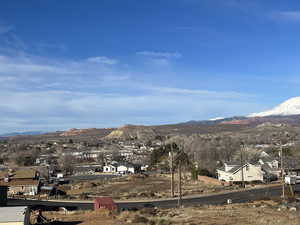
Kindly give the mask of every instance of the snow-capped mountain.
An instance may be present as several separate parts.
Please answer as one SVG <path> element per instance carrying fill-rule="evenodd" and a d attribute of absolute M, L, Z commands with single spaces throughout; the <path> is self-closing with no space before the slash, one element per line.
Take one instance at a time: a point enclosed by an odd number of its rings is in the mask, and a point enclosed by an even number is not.
<path fill-rule="evenodd" d="M 215 117 L 217 118 L 213 118 L 209 119 L 209 121 L 213 121 L 222 120 L 226 119 L 223 117 Z"/>
<path fill-rule="evenodd" d="M 249 115 L 248 117 L 257 117 L 276 116 L 281 116 L 296 115 L 300 115 L 300 97 L 295 97 L 291 98 L 274 108 L 270 110 L 258 113 L 254 113 Z"/>

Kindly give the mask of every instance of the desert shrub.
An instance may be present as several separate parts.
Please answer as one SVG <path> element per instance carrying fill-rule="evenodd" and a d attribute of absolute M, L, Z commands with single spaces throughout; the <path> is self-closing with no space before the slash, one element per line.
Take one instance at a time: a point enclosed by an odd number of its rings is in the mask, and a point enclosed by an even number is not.
<path fill-rule="evenodd" d="M 173 223 L 169 220 L 165 219 L 160 219 L 155 223 L 158 225 L 170 225 Z"/>
<path fill-rule="evenodd" d="M 89 193 L 84 192 L 80 194 L 80 199 L 84 199 L 85 200 L 89 199 L 88 194 Z"/>
<path fill-rule="evenodd" d="M 209 170 L 201 168 L 195 168 L 195 167 L 191 169 L 191 175 L 192 179 L 197 180 L 198 176 L 199 175 L 204 176 L 213 177 L 215 176 L 211 173 L 210 172 Z"/>

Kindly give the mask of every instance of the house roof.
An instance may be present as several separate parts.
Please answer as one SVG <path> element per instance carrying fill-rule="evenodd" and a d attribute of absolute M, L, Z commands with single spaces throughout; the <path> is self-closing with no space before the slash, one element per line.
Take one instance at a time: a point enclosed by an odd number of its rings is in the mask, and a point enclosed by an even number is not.
<path fill-rule="evenodd" d="M 39 182 L 38 180 L 33 180 L 27 179 L 29 180 L 10 180 L 9 182 L 5 182 L 2 180 L 0 181 L 0 185 L 3 186 L 11 186 L 9 187 L 16 186 L 38 186 Z"/>
<path fill-rule="evenodd" d="M 278 169 L 271 168 L 266 162 L 265 164 L 261 165 L 262 170 L 266 172 L 274 172 L 278 170 Z"/>
<path fill-rule="evenodd" d="M 234 167 L 227 172 L 233 173 L 239 170 L 242 166 L 240 165 L 238 165 Z M 247 163 L 244 165 L 245 166 Z"/>
<path fill-rule="evenodd" d="M 220 167 L 222 168 L 216 169 L 218 170 L 225 171 L 225 166 Z"/>
<path fill-rule="evenodd" d="M 232 173 L 233 173 L 233 174 L 237 172 L 242 168 L 241 164 L 234 166 L 233 168 L 227 171 L 225 171 L 225 167 L 224 166 L 217 170 L 221 170 L 225 172 Z M 243 165 L 244 168 L 245 166 L 250 164 L 251 163 L 247 162 Z M 229 164 L 230 163 L 228 163 L 229 165 L 236 165 L 232 163 Z M 254 165 L 256 164 L 252 164 L 250 165 Z"/>
<path fill-rule="evenodd" d="M 12 171 L 10 177 L 12 179 L 34 179 L 36 176 L 37 171 L 33 169 L 24 169 L 20 170 Z M 10 171 L 6 170 L 4 171 L 0 171 L 0 179 L 3 179 L 8 176 L 9 172 Z"/>
<path fill-rule="evenodd" d="M 0 223 L 5 222 L 3 223 L 12 222 L 23 222 L 24 220 L 24 213 L 27 207 L 22 206 L 20 207 L 0 207 L 0 212 L 1 210 L 0 217 Z"/>
<path fill-rule="evenodd" d="M 261 156 L 260 159 L 265 162 L 271 162 L 275 160 L 278 161 L 275 157 L 272 157 L 268 155 L 266 156 Z"/>

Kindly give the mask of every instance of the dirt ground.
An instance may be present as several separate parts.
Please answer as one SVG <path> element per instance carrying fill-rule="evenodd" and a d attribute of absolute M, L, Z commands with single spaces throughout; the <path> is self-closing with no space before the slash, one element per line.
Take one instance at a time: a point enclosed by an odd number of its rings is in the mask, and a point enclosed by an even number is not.
<path fill-rule="evenodd" d="M 85 211 L 64 215 L 58 213 L 48 212 L 43 214 L 49 219 L 58 221 L 50 224 L 68 224 L 91 225 L 118 225 L 122 224 L 135 225 L 143 224 L 154 225 L 171 225 L 175 224 L 182 225 L 300 225 L 300 215 L 297 209 L 283 208 L 277 203 L 273 201 L 259 201 L 254 203 L 244 204 L 236 204 L 221 206 L 206 206 L 189 208 L 175 209 L 168 209 L 146 208 L 136 212 L 131 212 L 125 211 L 118 215 L 111 215 L 107 210 L 101 210 L 98 212 Z"/>
<path fill-rule="evenodd" d="M 170 175 L 162 174 L 157 175 L 152 175 L 147 177 L 139 176 L 130 176 L 126 177 L 114 178 L 113 180 L 104 182 L 105 181 L 82 182 L 74 184 L 66 185 L 60 187 L 66 192 L 68 196 L 79 199 L 87 199 L 88 196 L 92 197 L 101 196 L 110 196 L 116 199 L 126 200 L 129 199 L 140 199 L 163 198 L 170 197 Z M 183 196 L 193 195 L 198 194 L 206 193 L 219 192 L 226 190 L 236 189 L 239 187 L 228 187 L 213 185 L 204 184 L 203 182 L 191 180 L 187 175 L 182 184 L 183 192 Z M 176 192 L 178 184 L 176 175 L 175 177 L 175 195 L 177 194 Z"/>

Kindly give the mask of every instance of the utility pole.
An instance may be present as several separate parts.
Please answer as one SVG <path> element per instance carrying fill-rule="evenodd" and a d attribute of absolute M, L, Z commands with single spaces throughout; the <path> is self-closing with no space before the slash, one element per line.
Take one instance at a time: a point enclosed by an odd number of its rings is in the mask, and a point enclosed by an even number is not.
<path fill-rule="evenodd" d="M 240 153 L 241 168 L 242 183 L 242 187 L 245 188 L 244 173 L 244 162 L 243 157 L 244 143 L 241 144 Z"/>
<path fill-rule="evenodd" d="M 280 150 L 281 166 L 281 174 L 282 190 L 282 196 L 281 196 L 284 200 L 285 196 L 285 187 L 284 172 L 283 157 L 283 152 L 282 143 L 280 139 Z"/>
<path fill-rule="evenodd" d="M 171 178 L 171 197 L 174 198 L 174 165 L 173 160 L 174 162 L 173 153 L 173 142 L 171 145 L 170 159 L 171 158 L 170 166 Z"/>
<path fill-rule="evenodd" d="M 178 207 L 181 208 L 182 204 L 182 193 L 181 178 L 181 161 L 179 161 L 178 176 L 179 176 L 178 193 L 179 191 L 178 202 Z"/>

